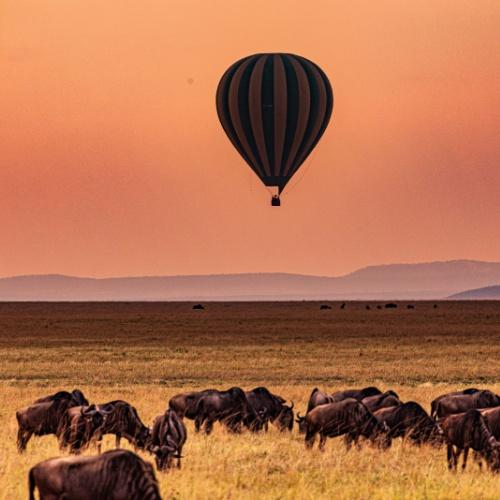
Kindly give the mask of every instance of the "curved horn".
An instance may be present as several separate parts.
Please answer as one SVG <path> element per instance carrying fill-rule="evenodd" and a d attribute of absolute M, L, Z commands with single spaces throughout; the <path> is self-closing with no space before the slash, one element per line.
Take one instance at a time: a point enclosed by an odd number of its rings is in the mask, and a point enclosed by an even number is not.
<path fill-rule="evenodd" d="M 290 410 L 293 410 L 294 406 L 294 402 L 292 400 L 291 403 Z"/>

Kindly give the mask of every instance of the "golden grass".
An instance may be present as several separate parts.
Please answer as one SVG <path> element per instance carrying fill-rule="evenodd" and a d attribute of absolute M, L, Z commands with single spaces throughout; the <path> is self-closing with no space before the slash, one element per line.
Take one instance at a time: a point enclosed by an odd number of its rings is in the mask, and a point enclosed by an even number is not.
<path fill-rule="evenodd" d="M 317 303 L 277 303 L 273 304 L 209 304 L 205 311 L 192 311 L 188 304 L 0 304 L 0 499 L 27 498 L 27 470 L 37 462 L 60 454 L 54 437 L 32 438 L 24 455 L 17 454 L 15 410 L 52 391 L 80 387 L 94 403 L 123 397 L 136 406 L 146 424 L 165 409 L 169 397 L 180 390 L 213 386 L 224 388 L 237 384 L 248 390 L 260 384 L 293 400 L 302 412 L 314 385 L 331 391 L 350 386 L 373 385 L 395 389 L 404 400 L 414 399 L 428 408 L 431 399 L 441 393 L 468 385 L 486 386 L 500 393 L 500 305 L 495 303 L 440 303 L 437 310 L 428 303 L 418 303 L 416 310 L 364 310 L 364 304 L 349 304 L 345 310 L 320 311 Z M 478 470 L 471 460 L 467 473 L 454 474 L 447 471 L 444 449 L 416 448 L 398 441 L 385 453 L 365 447 L 360 451 L 345 452 L 342 439 L 328 440 L 325 453 L 305 451 L 303 440 L 295 428 L 291 436 L 272 429 L 268 434 L 232 436 L 217 426 L 210 437 L 195 434 L 190 420 L 182 470 L 158 475 L 164 498 L 500 498 L 500 477 Z M 114 439 L 107 437 L 105 448 L 111 448 Z"/>

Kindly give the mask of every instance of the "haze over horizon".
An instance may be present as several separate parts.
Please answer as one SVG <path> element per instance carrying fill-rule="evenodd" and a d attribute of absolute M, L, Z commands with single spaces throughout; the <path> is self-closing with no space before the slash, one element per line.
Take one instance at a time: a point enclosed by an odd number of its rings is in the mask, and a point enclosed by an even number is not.
<path fill-rule="evenodd" d="M 0 152 L 0 276 L 53 273 L 91 277 L 272 272 L 338 276 L 369 265 L 461 259 L 500 261 L 500 171 L 498 167 L 500 118 L 500 48 L 498 41 L 500 2 L 476 1 L 370 2 L 317 1 L 312 5 L 299 1 L 167 2 L 121 2 L 119 11 L 110 3 L 87 0 L 61 1 L 5 0 L 0 8 Z M 331 78 L 335 99 L 332 121 L 316 150 L 291 183 L 280 209 L 269 207 L 269 194 L 231 146 L 217 120 L 214 99 L 217 82 L 227 67 L 242 56 L 263 51 L 298 53 L 317 62 Z"/>

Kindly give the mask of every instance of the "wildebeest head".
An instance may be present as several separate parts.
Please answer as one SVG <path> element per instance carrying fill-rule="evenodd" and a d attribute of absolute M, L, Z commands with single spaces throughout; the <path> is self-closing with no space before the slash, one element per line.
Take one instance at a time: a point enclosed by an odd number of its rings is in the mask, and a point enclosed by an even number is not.
<path fill-rule="evenodd" d="M 133 439 L 133 444 L 139 448 L 144 449 L 146 446 L 150 438 L 150 429 L 146 426 L 143 423 L 139 417 L 134 407 L 130 406 L 128 408 L 129 412 L 128 421 L 128 430 L 130 435 Z"/>
<path fill-rule="evenodd" d="M 169 442 L 165 445 L 152 447 L 150 451 L 154 454 L 157 467 L 159 471 L 166 471 L 172 467 L 172 463 L 175 458 L 179 459 L 182 458 L 179 454 L 177 447 L 174 443 Z"/>
<path fill-rule="evenodd" d="M 128 403 L 119 401 L 116 404 L 110 403 L 110 409 L 114 414 L 117 421 L 117 429 L 132 442 L 134 446 L 139 448 L 144 449 L 149 439 L 150 433 L 149 428 L 144 425 L 139 416 L 135 408 Z"/>
<path fill-rule="evenodd" d="M 500 442 L 496 441 L 491 444 L 491 448 L 487 451 L 487 459 L 489 464 L 492 471 L 496 472 L 500 472 Z"/>
<path fill-rule="evenodd" d="M 390 435 L 390 429 L 388 425 L 384 422 L 378 422 L 376 418 L 369 412 L 365 421 L 362 426 L 361 434 L 365 437 L 369 439 L 372 443 L 381 449 L 385 450 L 389 448 L 392 443 L 392 439 Z"/>
<path fill-rule="evenodd" d="M 291 406 L 283 405 L 280 413 L 277 418 L 280 431 L 284 431 L 288 429 L 289 431 L 293 430 L 294 419 L 294 415 L 293 410 L 294 405 L 293 400 Z"/>
<path fill-rule="evenodd" d="M 305 434 L 307 431 L 307 425 L 306 418 L 305 416 L 301 416 L 300 413 L 297 413 L 297 416 L 295 421 L 298 423 L 299 431 L 300 434 Z"/>
<path fill-rule="evenodd" d="M 381 424 L 377 422 L 374 435 L 373 442 L 380 448 L 384 450 L 389 448 L 392 444 L 392 439 L 390 435 L 390 429 L 385 422 L 381 423 Z"/>

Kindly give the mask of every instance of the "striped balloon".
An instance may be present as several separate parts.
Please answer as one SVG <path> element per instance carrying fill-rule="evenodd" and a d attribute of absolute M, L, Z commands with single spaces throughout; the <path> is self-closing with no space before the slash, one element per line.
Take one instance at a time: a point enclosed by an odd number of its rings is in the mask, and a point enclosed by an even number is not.
<path fill-rule="evenodd" d="M 281 53 L 251 55 L 240 60 L 227 69 L 219 83 L 216 96 L 216 103 L 219 119 L 226 133 L 234 146 L 266 186 L 277 186 L 280 193 L 319 141 L 329 122 L 333 107 L 333 95 L 330 83 L 324 72 L 314 63 L 300 56 Z"/>

